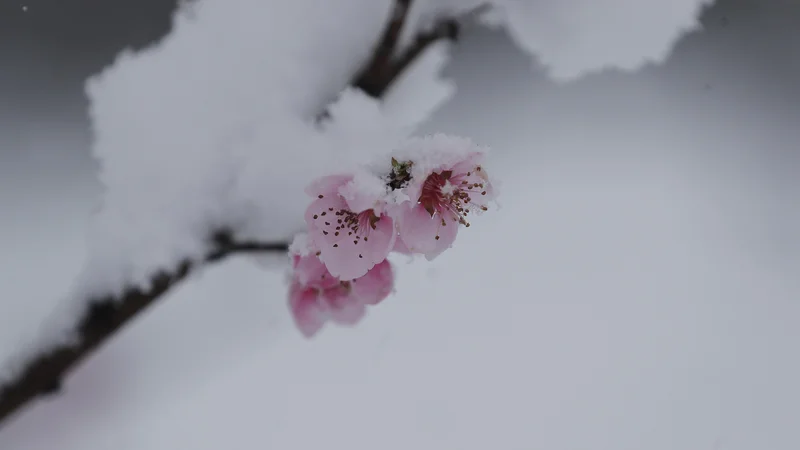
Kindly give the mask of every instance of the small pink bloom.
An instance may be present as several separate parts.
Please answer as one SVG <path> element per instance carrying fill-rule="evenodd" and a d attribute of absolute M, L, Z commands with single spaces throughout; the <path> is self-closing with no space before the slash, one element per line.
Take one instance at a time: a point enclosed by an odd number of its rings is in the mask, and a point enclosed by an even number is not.
<path fill-rule="evenodd" d="M 342 325 L 351 326 L 356 324 L 366 315 L 366 304 L 353 295 L 348 282 L 338 282 L 335 286 L 325 289 L 321 289 L 293 282 L 289 290 L 289 305 L 292 316 L 297 327 L 305 337 L 312 337 L 329 321 Z"/>
<path fill-rule="evenodd" d="M 332 276 L 315 255 L 302 256 L 293 254 L 293 268 L 292 281 L 289 291 L 289 306 L 296 326 L 305 337 L 313 337 L 328 320 L 341 325 L 352 326 L 356 324 L 365 316 L 367 305 L 374 305 L 385 299 L 393 291 L 394 275 L 389 261 L 383 261 L 375 266 L 362 277 L 349 281 L 341 281 Z"/>
<path fill-rule="evenodd" d="M 381 302 L 392 293 L 394 285 L 394 272 L 392 267 L 388 260 L 385 260 L 374 266 L 367 274 L 360 278 L 351 281 L 352 294 L 365 304 L 375 305 Z"/>
<path fill-rule="evenodd" d="M 352 179 L 344 176 L 332 176 L 319 180 L 310 186 L 308 192 L 317 197 L 307 208 L 305 215 L 309 235 L 319 257 L 331 274 L 342 280 L 352 280 L 365 275 L 371 268 L 385 259 L 394 246 L 396 238 L 396 231 L 393 219 L 382 212 L 383 208 L 377 203 L 374 208 L 354 211 L 340 192 Z"/>
<path fill-rule="evenodd" d="M 470 214 L 487 210 L 489 202 L 493 195 L 492 187 L 487 175 L 480 164 L 483 154 L 475 152 L 468 155 L 462 160 L 456 163 L 425 174 L 424 178 L 411 180 L 408 190 L 413 202 L 410 208 L 403 209 L 398 218 L 398 229 L 402 240 L 411 252 L 424 254 L 429 261 L 451 247 L 457 235 L 459 225 L 470 226 L 467 218 Z"/>
<path fill-rule="evenodd" d="M 305 337 L 312 337 L 320 330 L 327 320 L 327 316 L 319 301 L 319 295 L 318 290 L 310 287 L 305 287 L 298 282 L 294 282 L 290 285 L 289 292 L 289 307 L 296 326 Z"/>
<path fill-rule="evenodd" d="M 401 236 L 398 235 L 396 238 L 395 244 L 392 251 L 398 253 L 405 255 L 413 255 L 413 253 L 403 241 Z"/>
<path fill-rule="evenodd" d="M 304 286 L 309 286 L 320 289 L 325 289 L 337 285 L 340 280 L 331 275 L 323 263 L 316 257 L 312 255 L 302 256 L 295 254 L 293 256 L 293 279 Z"/>

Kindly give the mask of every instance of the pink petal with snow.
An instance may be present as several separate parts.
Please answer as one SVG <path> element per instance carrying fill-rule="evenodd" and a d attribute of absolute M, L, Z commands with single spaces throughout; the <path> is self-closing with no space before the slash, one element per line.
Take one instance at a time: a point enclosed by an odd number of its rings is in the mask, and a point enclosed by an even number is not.
<path fill-rule="evenodd" d="M 386 187 L 382 179 L 366 175 L 360 178 L 355 177 L 337 190 L 338 194 L 342 196 L 351 211 L 358 213 L 372 209 L 377 214 L 383 214 L 385 207 Z"/>
<path fill-rule="evenodd" d="M 484 154 L 479 152 L 472 152 L 467 155 L 463 160 L 455 164 L 450 167 L 444 167 L 440 170 L 451 170 L 455 174 L 465 174 L 473 170 L 477 166 L 481 164 L 484 158 Z"/>
<path fill-rule="evenodd" d="M 456 238 L 459 225 L 454 216 L 444 217 L 437 213 L 433 216 L 420 205 L 407 209 L 398 222 L 398 229 L 401 238 L 411 252 L 423 254 L 428 260 L 432 260 L 444 251 L 451 247 Z"/>
<path fill-rule="evenodd" d="M 306 187 L 305 193 L 312 197 L 318 197 L 319 195 L 330 196 L 338 195 L 337 193 L 340 188 L 353 179 L 353 175 L 347 175 L 339 174 L 337 175 L 331 175 L 322 177 L 315 180 Z"/>
<path fill-rule="evenodd" d="M 299 283 L 304 286 L 320 289 L 324 289 L 335 286 L 339 284 L 339 280 L 329 273 L 327 269 L 317 256 L 313 255 L 302 256 L 296 256 L 294 265 L 293 278 Z"/>

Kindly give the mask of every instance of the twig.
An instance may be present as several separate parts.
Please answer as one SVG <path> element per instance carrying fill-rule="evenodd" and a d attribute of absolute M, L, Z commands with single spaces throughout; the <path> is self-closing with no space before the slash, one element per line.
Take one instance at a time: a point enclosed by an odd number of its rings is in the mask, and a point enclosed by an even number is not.
<path fill-rule="evenodd" d="M 352 84 L 374 98 L 380 98 L 402 72 L 406 70 L 411 63 L 417 59 L 428 46 L 441 39 L 456 40 L 458 36 L 459 26 L 457 19 L 447 19 L 435 24 L 431 30 L 418 34 L 412 44 L 400 53 L 398 47 L 400 36 L 412 5 L 412 0 L 396 0 L 395 7 L 389 23 L 371 59 Z"/>
<path fill-rule="evenodd" d="M 74 329 L 76 340 L 75 344 L 63 343 L 34 356 L 24 365 L 15 378 L 0 387 L 0 428 L 16 413 L 33 400 L 41 396 L 59 393 L 63 378 L 82 361 L 140 313 L 185 279 L 196 266 L 218 262 L 237 254 L 273 252 L 287 252 L 288 246 L 287 242 L 266 243 L 237 241 L 230 230 L 221 230 L 211 234 L 210 249 L 202 261 L 183 260 L 171 270 L 158 272 L 151 277 L 149 290 L 130 286 L 119 296 L 108 296 L 88 299 L 86 310 Z M 453 20 L 442 22 L 428 32 L 420 34 L 400 56 L 396 55 L 399 40 L 412 0 L 396 0 L 395 9 L 386 30 L 369 63 L 350 84 L 361 89 L 374 98 L 380 98 L 403 71 L 430 45 L 440 39 L 455 39 L 458 33 L 458 23 Z"/>
<path fill-rule="evenodd" d="M 56 393 L 60 390 L 61 380 L 68 372 L 138 314 L 187 277 L 196 264 L 208 264 L 220 261 L 234 254 L 273 252 L 285 252 L 289 249 L 286 243 L 235 242 L 230 233 L 218 232 L 214 238 L 212 248 L 201 262 L 195 263 L 187 259 L 182 261 L 171 271 L 163 271 L 152 276 L 150 288 L 146 290 L 130 286 L 121 296 L 108 296 L 90 299 L 86 311 L 76 327 L 77 342 L 74 346 L 67 343 L 61 344 L 31 359 L 13 381 L 0 388 L 0 424 L 22 406 L 39 395 Z"/>

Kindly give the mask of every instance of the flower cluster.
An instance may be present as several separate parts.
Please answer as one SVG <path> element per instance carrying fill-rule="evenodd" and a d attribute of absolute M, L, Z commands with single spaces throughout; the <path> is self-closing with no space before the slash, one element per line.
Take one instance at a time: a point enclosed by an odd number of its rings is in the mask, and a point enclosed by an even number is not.
<path fill-rule="evenodd" d="M 390 253 L 420 254 L 431 260 L 452 246 L 461 225 L 469 227 L 469 216 L 488 210 L 489 203 L 494 197 L 494 191 L 482 163 L 484 152 L 468 140 L 439 135 L 429 137 L 412 139 L 388 160 L 384 171 L 363 169 L 352 173 L 322 177 L 311 184 L 305 192 L 313 198 L 305 213 L 307 232 L 297 236 L 290 250 L 293 270 L 289 295 L 289 305 L 297 327 L 307 338 L 315 335 L 328 320 L 344 325 L 355 325 L 365 314 L 367 306 L 378 304 L 393 291 L 394 272 L 387 258 Z"/>

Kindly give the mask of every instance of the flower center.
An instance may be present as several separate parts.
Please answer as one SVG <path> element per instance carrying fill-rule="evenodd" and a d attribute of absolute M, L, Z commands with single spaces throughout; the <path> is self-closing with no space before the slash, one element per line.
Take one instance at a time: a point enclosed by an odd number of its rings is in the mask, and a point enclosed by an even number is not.
<path fill-rule="evenodd" d="M 450 171 L 445 171 L 438 173 L 432 173 L 424 182 L 418 201 L 432 217 L 437 214 L 442 216 L 442 225 L 445 225 L 448 218 L 467 227 L 471 226 L 465 218 L 477 208 L 485 212 L 488 208 L 482 198 L 487 195 L 485 180 L 480 166 L 476 166 L 472 171 L 455 175 Z"/>
<path fill-rule="evenodd" d="M 401 189 L 403 187 L 410 181 L 411 177 L 410 171 L 413 164 L 411 161 L 405 161 L 401 162 L 392 157 L 391 163 L 392 169 L 389 178 L 388 186 L 393 190 Z"/>
<path fill-rule="evenodd" d="M 370 231 L 376 229 L 378 223 L 380 219 L 371 208 L 358 214 L 348 210 L 340 210 L 335 213 L 337 223 L 334 234 L 336 236 L 345 233 L 354 240 L 354 245 L 363 239 L 367 243 Z"/>

